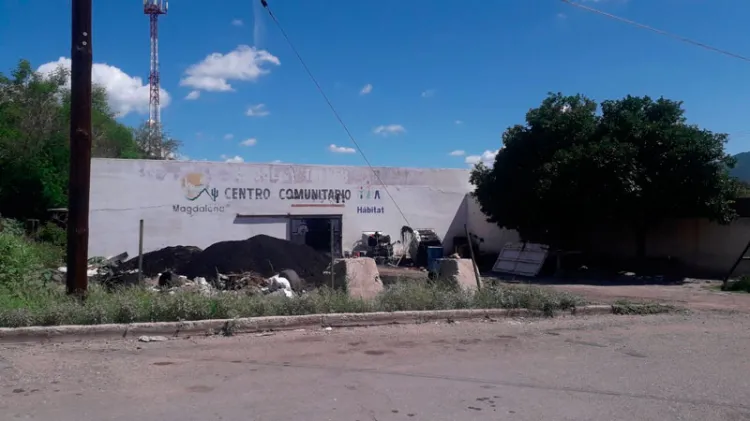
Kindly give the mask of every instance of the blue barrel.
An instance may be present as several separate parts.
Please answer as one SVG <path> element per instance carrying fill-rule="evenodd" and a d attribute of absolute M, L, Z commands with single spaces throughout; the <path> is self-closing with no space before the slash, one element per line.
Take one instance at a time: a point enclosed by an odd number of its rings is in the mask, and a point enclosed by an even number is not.
<path fill-rule="evenodd" d="M 430 272 L 436 272 L 438 269 L 438 259 L 442 259 L 444 255 L 444 251 L 442 246 L 428 246 L 426 250 L 427 258 L 427 267 Z"/>

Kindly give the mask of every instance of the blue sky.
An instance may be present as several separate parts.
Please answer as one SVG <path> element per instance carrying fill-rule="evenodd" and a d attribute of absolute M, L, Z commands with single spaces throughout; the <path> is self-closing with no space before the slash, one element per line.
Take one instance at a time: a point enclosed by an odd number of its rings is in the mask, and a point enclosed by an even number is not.
<path fill-rule="evenodd" d="M 528 108 L 538 105 L 548 91 L 585 94 L 597 100 L 644 94 L 684 100 L 690 122 L 732 135 L 729 152 L 750 151 L 750 127 L 746 125 L 750 92 L 750 64 L 571 7 L 558 0 L 358 0 L 268 0 L 273 10 L 374 166 L 464 167 L 500 147 L 502 131 L 512 124 L 521 123 Z M 226 0 L 213 4 L 191 0 L 174 0 L 160 23 L 161 82 L 170 100 L 161 113 L 165 128 L 184 143 L 182 153 L 192 159 L 222 160 L 237 157 L 247 162 L 271 162 L 364 165 L 362 157 L 348 149 L 353 146 L 271 20 L 254 0 Z M 134 125 L 147 119 L 149 54 L 148 23 L 140 1 L 94 0 L 94 78 L 108 87 L 113 107 L 124 113 L 122 121 Z M 721 0 L 587 0 L 587 5 L 741 54 L 748 54 L 750 2 Z M 8 71 L 23 57 L 37 67 L 48 69 L 70 52 L 70 0 L 0 0 L 0 70 Z"/>

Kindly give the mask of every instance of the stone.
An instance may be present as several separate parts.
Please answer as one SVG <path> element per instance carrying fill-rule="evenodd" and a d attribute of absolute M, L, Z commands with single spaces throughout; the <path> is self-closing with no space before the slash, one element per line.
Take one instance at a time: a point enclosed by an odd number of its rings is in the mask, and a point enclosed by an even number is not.
<path fill-rule="evenodd" d="M 287 279 L 290 283 L 293 291 L 298 292 L 303 289 L 303 283 L 297 272 L 291 269 L 285 269 L 279 272 L 279 276 Z"/>
<path fill-rule="evenodd" d="M 138 339 L 139 342 L 159 342 L 168 341 L 168 338 L 163 336 L 149 336 L 143 335 L 145 336 L 140 336 Z"/>
<path fill-rule="evenodd" d="M 334 287 L 338 289 L 344 289 L 350 297 L 366 299 L 372 299 L 385 289 L 379 275 L 379 271 L 374 259 L 367 257 L 353 258 L 339 259 L 334 262 Z"/>
<path fill-rule="evenodd" d="M 438 273 L 436 281 L 450 287 L 455 288 L 459 287 L 462 289 L 475 291 L 477 288 L 477 279 L 472 260 L 466 259 L 445 258 L 443 259 L 438 259 L 439 264 L 438 269 Z"/>

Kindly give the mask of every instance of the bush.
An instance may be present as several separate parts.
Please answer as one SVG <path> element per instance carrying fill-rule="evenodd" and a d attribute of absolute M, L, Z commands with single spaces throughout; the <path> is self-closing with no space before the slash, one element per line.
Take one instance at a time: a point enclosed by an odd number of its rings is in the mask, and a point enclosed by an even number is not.
<path fill-rule="evenodd" d="M 729 283 L 726 289 L 727 291 L 738 292 L 746 292 L 750 293 L 750 276 L 744 276 L 737 280 Z"/>
<path fill-rule="evenodd" d="M 524 308 L 540 311 L 546 316 L 584 304 L 582 300 L 575 296 L 534 287 L 487 287 L 476 293 L 451 289 L 424 283 L 398 283 L 371 300 L 355 299 L 340 291 L 323 288 L 294 299 L 284 297 L 256 296 L 221 292 L 208 296 L 186 291 L 178 291 L 173 294 L 160 293 L 137 287 L 121 289 L 113 293 L 96 284 L 90 286 L 88 298 L 83 306 L 72 297 L 66 295 L 62 285 L 51 284 L 41 288 L 23 285 L 10 296 L 0 294 L 0 327 L 14 327 L 39 325 L 86 324 L 152 322 L 270 316 L 285 316 L 332 313 L 360 313 L 378 311 L 469 309 Z"/>
<path fill-rule="evenodd" d="M 55 224 L 51 222 L 47 222 L 39 231 L 37 235 L 39 241 L 45 242 L 57 246 L 61 248 L 65 248 L 67 243 L 67 232 L 62 228 Z"/>
<path fill-rule="evenodd" d="M 63 251 L 61 247 L 54 244 L 37 242 L 23 235 L 23 226 L 16 221 L 5 219 L 0 220 L 4 228 L 0 232 L 0 288 L 18 289 L 21 284 L 41 282 L 43 269 L 56 266 L 61 263 L 63 256 Z"/>

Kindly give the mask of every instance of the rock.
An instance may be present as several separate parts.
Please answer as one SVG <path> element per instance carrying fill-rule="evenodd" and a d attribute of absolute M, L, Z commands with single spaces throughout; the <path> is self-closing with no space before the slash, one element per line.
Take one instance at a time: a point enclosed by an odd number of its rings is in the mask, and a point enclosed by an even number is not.
<path fill-rule="evenodd" d="M 334 287 L 343 289 L 352 297 L 366 299 L 373 299 L 384 289 L 375 260 L 368 257 L 338 259 L 334 264 Z"/>
<path fill-rule="evenodd" d="M 472 261 L 471 259 L 456 259 L 447 258 L 443 259 L 438 259 L 438 274 L 436 278 L 437 282 L 443 283 L 450 287 L 456 288 L 458 287 L 469 290 L 476 290 L 477 286 L 477 280 Z"/>
<path fill-rule="evenodd" d="M 140 336 L 138 339 L 139 342 L 159 342 L 168 341 L 168 338 L 163 336 L 149 336 L 143 335 L 145 336 Z"/>
<path fill-rule="evenodd" d="M 285 269 L 279 272 L 279 276 L 287 279 L 290 283 L 293 291 L 298 292 L 303 289 L 303 283 L 297 272 L 291 269 Z"/>

